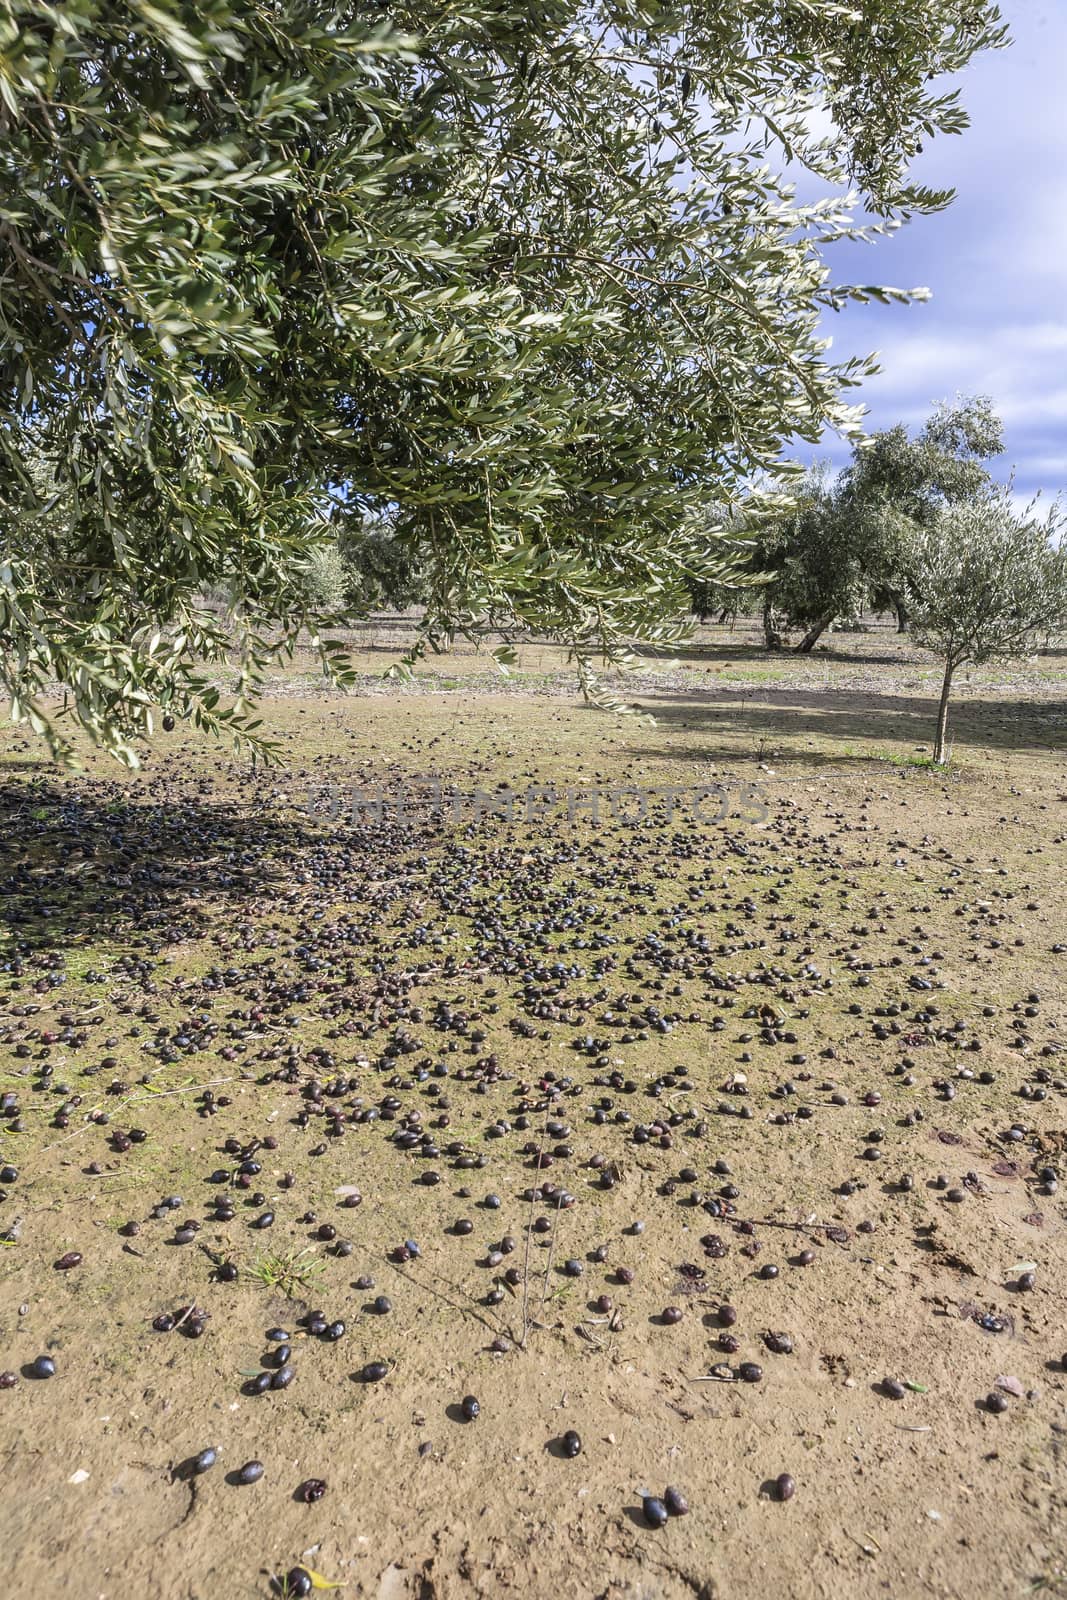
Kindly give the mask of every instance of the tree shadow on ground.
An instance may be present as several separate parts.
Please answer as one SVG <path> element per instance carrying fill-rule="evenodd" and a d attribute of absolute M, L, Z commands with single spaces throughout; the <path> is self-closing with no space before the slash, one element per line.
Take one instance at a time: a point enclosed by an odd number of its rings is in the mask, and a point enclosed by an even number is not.
<path fill-rule="evenodd" d="M 831 663 L 858 666 L 908 666 L 929 665 L 928 658 L 915 656 L 910 652 L 861 651 L 820 647 L 812 653 L 801 654 L 789 649 L 769 650 L 761 644 L 739 641 L 735 643 L 703 643 L 692 645 L 681 645 L 672 651 L 641 645 L 633 647 L 634 655 L 643 660 L 677 661 L 683 664 L 720 662 L 724 664 L 802 669 L 806 664 Z"/>
<path fill-rule="evenodd" d="M 768 685 L 749 693 L 740 688 L 642 696 L 642 704 L 664 728 L 684 728 L 710 735 L 709 744 L 681 751 L 675 742 L 629 748 L 629 755 L 660 760 L 738 758 L 737 738 L 749 737 L 753 744 L 787 745 L 782 757 L 824 764 L 871 759 L 871 745 L 887 745 L 894 753 L 912 755 L 920 745 L 929 751 L 933 738 L 938 697 L 873 694 L 863 691 L 786 689 Z M 1067 752 L 1067 709 L 1061 701 L 1040 702 L 1002 698 L 984 699 L 965 695 L 955 697 L 950 708 L 949 735 L 952 744 L 1005 750 L 1049 749 Z M 807 736 L 825 746 L 817 752 L 808 752 L 797 742 Z M 839 751 L 825 750 L 826 740 L 840 741 Z M 716 742 L 714 735 L 731 734 L 730 741 Z"/>
<path fill-rule="evenodd" d="M 232 932 L 235 912 L 257 918 L 302 892 L 297 885 L 329 884 L 338 846 L 372 863 L 396 852 L 395 822 L 366 823 L 357 831 L 330 817 L 328 798 L 319 800 L 314 811 L 302 816 L 273 802 L 277 774 L 251 777 L 238 797 L 217 798 L 200 793 L 201 779 L 154 781 L 151 792 L 130 792 L 113 780 L 0 782 L 0 926 L 10 931 L 17 949 L 63 946 L 105 936 L 112 947 L 153 948 L 201 937 L 214 914 L 225 909 Z M 312 791 L 322 781 L 313 774 L 288 772 L 290 789 Z M 419 841 L 410 826 L 400 842 L 406 847 Z"/>

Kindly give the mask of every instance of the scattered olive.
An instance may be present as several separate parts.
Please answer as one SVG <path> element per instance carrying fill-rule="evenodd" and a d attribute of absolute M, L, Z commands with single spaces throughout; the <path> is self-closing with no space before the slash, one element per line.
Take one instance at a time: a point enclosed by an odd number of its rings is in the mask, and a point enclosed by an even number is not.
<path fill-rule="evenodd" d="M 651 1527 L 658 1528 L 662 1527 L 666 1524 L 669 1514 L 668 1510 L 662 1499 L 651 1495 L 645 1495 L 642 1502 L 645 1519 Z"/>

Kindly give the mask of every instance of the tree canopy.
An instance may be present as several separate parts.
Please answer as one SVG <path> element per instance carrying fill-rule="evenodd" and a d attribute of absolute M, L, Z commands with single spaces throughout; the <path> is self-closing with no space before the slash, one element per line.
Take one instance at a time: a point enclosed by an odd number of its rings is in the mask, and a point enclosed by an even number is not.
<path fill-rule="evenodd" d="M 754 543 L 752 562 L 769 572 L 764 616 L 769 645 L 779 641 L 778 625 L 806 630 L 797 648 L 808 651 L 835 618 L 856 616 L 869 607 L 905 609 L 907 595 L 922 585 L 922 570 L 913 557 L 918 534 L 932 525 L 946 507 L 983 500 L 998 493 L 985 462 L 1003 450 L 1003 426 L 986 396 L 961 397 L 938 404 L 914 437 L 902 423 L 856 443 L 850 464 L 832 480 L 823 465 L 810 470 L 794 503 L 784 514 L 767 520 Z"/>
<path fill-rule="evenodd" d="M 64 754 L 63 724 L 46 711 L 41 691 L 58 680 L 74 718 L 127 759 L 158 705 L 254 738 L 254 692 L 271 649 L 309 620 L 307 567 L 330 530 L 385 512 L 425 589 L 427 634 L 529 625 L 569 640 L 583 664 L 626 638 L 667 638 L 693 578 L 723 576 L 723 558 L 700 513 L 706 501 L 732 505 L 793 437 L 860 428 L 849 394 L 867 364 L 829 361 L 818 318 L 855 295 L 907 299 L 903 291 L 831 285 L 823 253 L 835 238 L 867 236 L 950 200 L 911 182 L 910 165 L 928 139 L 966 125 L 956 92 L 939 82 L 1006 35 L 988 0 L 731 0 L 662 4 L 655 0 L 424 0 L 417 6 L 386 0 L 0 0 L 0 331 L 1 672 L 16 708 Z M 211 677 L 234 646 L 242 664 L 238 700 L 222 707 Z M 828 198 L 799 202 L 789 164 L 825 178 Z M 222 619 L 199 603 L 206 587 L 229 596 Z M 324 658 L 343 676 L 338 646 L 323 635 Z"/>

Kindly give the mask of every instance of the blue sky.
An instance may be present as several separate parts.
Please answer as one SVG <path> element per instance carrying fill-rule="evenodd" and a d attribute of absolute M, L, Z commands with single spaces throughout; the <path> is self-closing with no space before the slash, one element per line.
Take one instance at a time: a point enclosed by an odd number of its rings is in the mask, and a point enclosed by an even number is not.
<path fill-rule="evenodd" d="M 903 421 L 915 429 L 936 401 L 960 393 L 988 393 L 1004 421 L 1007 447 L 993 474 L 1004 482 L 1014 466 L 1016 495 L 1024 501 L 1039 489 L 1048 501 L 1067 483 L 1067 0 L 1000 0 L 1015 42 L 1009 49 L 980 56 L 959 80 L 972 125 L 963 135 L 935 140 L 916 166 L 916 176 L 932 187 L 955 186 L 958 197 L 946 212 L 915 219 L 891 237 L 868 245 L 838 245 L 828 256 L 835 281 L 929 287 L 932 300 L 904 307 L 854 306 L 826 318 L 824 332 L 833 338 L 832 357 L 878 350 L 882 372 L 851 396 L 867 403 L 869 431 Z M 830 434 L 817 449 L 802 452 L 843 466 L 849 450 Z"/>

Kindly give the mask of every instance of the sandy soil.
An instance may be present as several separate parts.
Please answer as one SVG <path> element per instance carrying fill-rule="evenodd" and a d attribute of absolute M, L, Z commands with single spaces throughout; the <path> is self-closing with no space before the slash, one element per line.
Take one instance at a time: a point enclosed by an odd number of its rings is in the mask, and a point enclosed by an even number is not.
<path fill-rule="evenodd" d="M 0 1090 L 16 1097 L 0 1120 L 0 1161 L 17 1168 L 0 1208 L 0 1370 L 0 1462 L 9 1584 L 25 1595 L 190 1600 L 278 1595 L 295 1567 L 380 1600 L 486 1597 L 979 1597 L 1066 1593 L 1067 1289 L 1064 843 L 1067 796 L 1054 663 L 1041 685 L 983 682 L 958 713 L 958 763 L 947 776 L 914 765 L 932 692 L 903 655 L 876 686 L 855 684 L 868 641 L 815 692 L 800 673 L 760 685 L 649 683 L 658 729 L 601 716 L 544 693 L 424 692 L 337 702 L 279 694 L 268 714 L 292 761 L 285 774 L 255 774 L 178 732 L 132 777 L 92 761 L 83 776 L 57 777 L 15 733 L 3 737 Z M 462 794 L 499 784 L 757 784 L 767 819 L 702 822 L 654 797 L 649 824 L 415 820 L 353 827 L 307 805 L 314 783 L 398 785 L 435 772 Z M 254 1374 L 275 1369 L 268 1330 L 291 1333 L 291 1385 L 253 1395 Z M 673 1485 L 689 1513 L 650 1527 L 641 1500 Z M 315 1335 L 303 1320 L 318 1309 L 343 1335 Z M 201 1310 L 180 1327 L 157 1333 L 154 1318 Z M 189 1465 L 208 1446 L 218 1462 L 198 1476 Z M 569 1460 L 559 1442 L 573 1428 L 583 1448 Z M 251 1459 L 265 1468 L 258 1483 L 236 1481 Z M 29 1375 L 44 1354 L 56 1375 Z"/>

